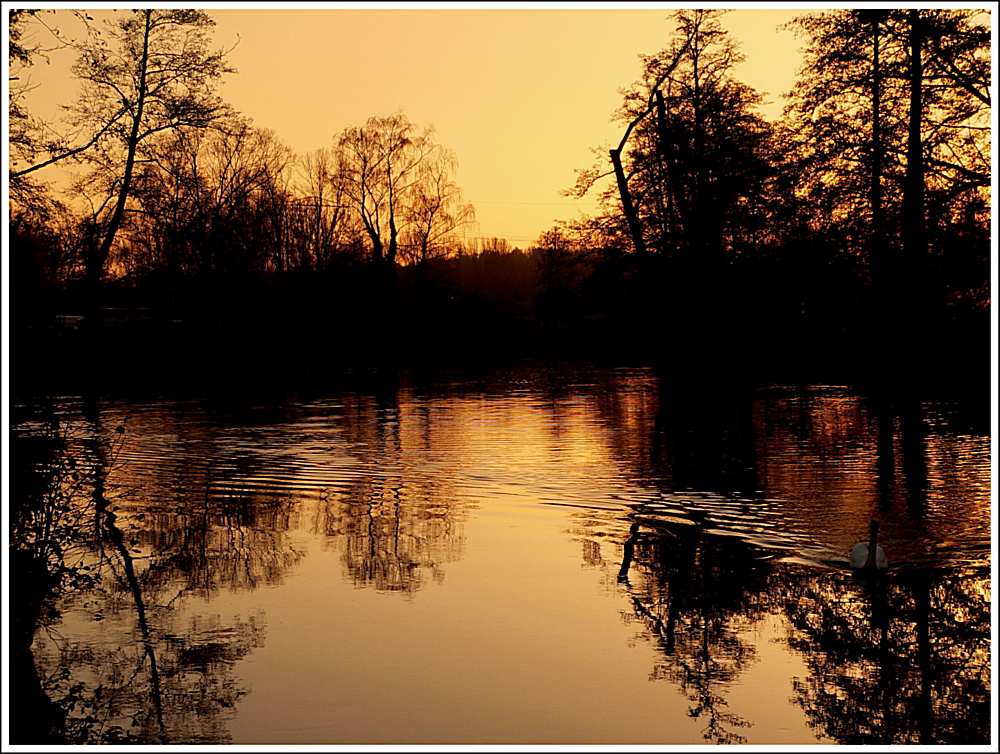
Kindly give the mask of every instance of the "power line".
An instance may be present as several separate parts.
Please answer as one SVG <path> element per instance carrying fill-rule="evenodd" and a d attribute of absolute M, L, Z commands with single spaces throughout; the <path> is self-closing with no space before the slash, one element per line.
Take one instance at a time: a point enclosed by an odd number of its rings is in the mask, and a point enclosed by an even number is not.
<path fill-rule="evenodd" d="M 591 202 L 540 202 L 518 201 L 494 200 L 486 200 L 468 199 L 467 201 L 474 204 L 495 204 L 518 205 L 543 206 L 570 206 L 574 207 L 591 206 L 600 206 L 600 203 L 595 201 Z"/>

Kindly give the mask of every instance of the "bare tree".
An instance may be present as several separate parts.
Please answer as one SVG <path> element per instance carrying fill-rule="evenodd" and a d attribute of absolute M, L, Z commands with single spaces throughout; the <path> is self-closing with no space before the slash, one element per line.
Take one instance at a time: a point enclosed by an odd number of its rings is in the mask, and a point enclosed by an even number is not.
<path fill-rule="evenodd" d="M 110 197 L 99 205 L 100 241 L 92 245 L 87 262 L 87 278 L 94 284 L 103 276 L 110 251 L 125 215 L 137 159 L 141 159 L 144 145 L 155 135 L 186 128 L 199 129 L 211 125 L 227 110 L 214 92 L 214 86 L 223 75 L 233 70 L 226 65 L 226 52 L 209 47 L 213 20 L 204 11 L 175 9 L 131 10 L 92 35 L 79 46 L 79 57 L 72 71 L 83 87 L 77 103 L 69 109 L 75 126 L 92 136 L 77 146 L 56 151 L 47 159 L 11 174 L 20 178 L 63 159 L 78 156 L 89 159 Z"/>
<path fill-rule="evenodd" d="M 412 263 L 424 262 L 431 258 L 441 256 L 455 246 L 456 232 L 475 221 L 475 211 L 473 206 L 462 201 L 461 190 L 453 178 L 456 166 L 454 155 L 443 147 L 438 147 L 421 165 L 408 212 L 410 224 L 407 240 L 402 249 L 405 260 Z"/>
<path fill-rule="evenodd" d="M 127 211 L 130 220 L 126 230 L 128 255 L 116 263 L 128 270 L 150 269 L 164 265 L 173 272 L 204 273 L 283 269 L 291 263 L 291 210 L 293 202 L 290 185 L 291 150 L 267 130 L 258 128 L 245 118 L 229 117 L 216 123 L 212 130 L 184 129 L 167 133 L 145 145 L 143 163 L 137 168 L 132 187 L 133 202 Z"/>
<path fill-rule="evenodd" d="M 420 166 L 435 149 L 429 128 L 421 131 L 401 112 L 385 117 L 370 117 L 362 127 L 349 127 L 342 132 L 337 141 L 339 158 L 344 170 L 346 195 L 357 211 L 371 242 L 374 262 L 393 265 L 397 256 L 401 226 L 406 224 L 407 214 L 405 210 L 420 182 Z"/>
<path fill-rule="evenodd" d="M 331 253 L 339 245 L 350 228 L 346 175 L 340 163 L 340 153 L 328 148 L 323 148 L 302 156 L 299 161 L 299 206 L 307 214 L 302 220 L 309 245 L 309 252 L 313 262 L 318 269 L 328 264 Z"/>

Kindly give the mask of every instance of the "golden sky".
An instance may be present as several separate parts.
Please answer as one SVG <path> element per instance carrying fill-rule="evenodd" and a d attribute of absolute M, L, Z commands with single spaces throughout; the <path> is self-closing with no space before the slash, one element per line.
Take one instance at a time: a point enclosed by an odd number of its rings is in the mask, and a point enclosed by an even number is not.
<path fill-rule="evenodd" d="M 458 182 L 478 212 L 478 235 L 507 237 L 514 245 L 527 246 L 555 220 L 594 210 L 594 199 L 575 201 L 560 194 L 574 182 L 574 170 L 592 164 L 592 147 L 605 148 L 621 134 L 610 117 L 622 99 L 618 92 L 640 76 L 639 55 L 667 47 L 672 31 L 671 8 L 445 9 L 226 9 L 209 11 L 217 23 L 216 42 L 227 47 L 240 40 L 230 58 L 238 71 L 222 86 L 223 97 L 258 125 L 273 129 L 281 140 L 300 153 L 331 144 L 335 133 L 372 115 L 402 110 L 418 125 L 433 125 L 439 140 L 458 156 Z M 723 21 L 748 56 L 736 73 L 772 101 L 762 110 L 769 118 L 780 115 L 782 94 L 791 87 L 798 64 L 799 39 L 778 27 L 802 11 L 790 10 L 732 10 Z M 57 104 L 72 99 L 76 90 L 65 65 L 55 60 L 33 71 L 39 112 L 55 113 Z"/>

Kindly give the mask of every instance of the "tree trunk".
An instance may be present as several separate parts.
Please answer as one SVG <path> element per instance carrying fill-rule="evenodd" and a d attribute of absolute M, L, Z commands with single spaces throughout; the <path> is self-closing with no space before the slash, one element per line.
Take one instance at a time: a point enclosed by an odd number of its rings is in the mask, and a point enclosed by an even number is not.
<path fill-rule="evenodd" d="M 386 260 L 389 266 L 394 265 L 398 247 L 398 231 L 394 219 L 394 214 L 390 209 L 389 224 L 390 233 L 388 250 Z"/>
<path fill-rule="evenodd" d="M 908 279 L 906 289 L 914 293 L 921 279 L 922 264 L 926 253 L 926 237 L 924 231 L 924 169 L 921 133 L 922 113 L 922 60 L 923 32 L 918 9 L 909 9 L 910 73 L 910 96 L 906 170 L 903 203 L 903 256 Z"/>
<path fill-rule="evenodd" d="M 871 352 L 873 364 L 881 379 L 891 380 L 891 375 L 895 373 L 898 362 L 898 334 L 896 325 L 898 321 L 897 298 L 898 285 L 894 275 L 895 270 L 890 268 L 889 248 L 886 242 L 882 182 L 884 152 L 881 119 L 881 98 L 882 78 L 880 50 L 881 24 L 885 11 L 870 11 L 872 44 L 871 119 L 871 162 L 870 191 L 871 225 L 869 233 L 869 263 L 874 301 Z"/>
<path fill-rule="evenodd" d="M 129 138 L 125 168 L 115 207 L 105 232 L 103 240 L 92 263 L 88 264 L 88 272 L 91 277 L 91 284 L 95 287 L 100 283 L 112 245 L 124 215 L 125 205 L 129 194 L 146 95 L 146 83 L 152 10 L 145 10 L 145 23 L 143 41 L 143 48 L 140 64 L 138 95 Z"/>
<path fill-rule="evenodd" d="M 94 485 L 92 493 L 96 523 L 100 534 L 107 537 L 120 556 L 126 580 L 133 598 L 146 657 L 150 663 L 151 695 L 158 728 L 160 743 L 167 743 L 167 738 L 164 722 L 160 679 L 154 644 L 149 627 L 140 585 L 134 567 L 133 559 L 123 533 L 116 523 L 116 514 L 109 509 L 109 502 L 106 496 L 106 482 L 108 470 L 108 449 L 101 437 L 101 420 L 94 403 L 88 399 L 85 409 L 94 429 L 93 450 L 95 458 L 94 469 Z"/>
<path fill-rule="evenodd" d="M 159 743 L 167 743 L 167 734 L 164 721 L 162 696 L 159 671 L 155 649 L 155 644 L 150 631 L 140 585 L 134 569 L 134 564 L 123 534 L 117 526 L 115 514 L 106 508 L 106 501 L 102 496 L 102 511 L 104 518 L 104 524 L 107 534 L 122 560 L 123 568 L 135 607 L 145 653 L 150 665 L 150 690 L 158 731 Z"/>
<path fill-rule="evenodd" d="M 395 196 L 391 160 L 388 155 L 386 158 L 386 171 L 388 184 L 389 234 L 389 244 L 386 257 L 387 265 L 390 269 L 394 267 L 397 250 L 397 237 L 398 233 L 395 221 Z"/>
<path fill-rule="evenodd" d="M 634 555 L 634 549 L 639 537 L 640 524 L 634 521 L 630 527 L 629 535 L 624 544 L 623 551 L 623 557 L 618 576 L 618 582 L 627 584 L 628 578 L 628 574 Z"/>
<path fill-rule="evenodd" d="M 617 183 L 629 231 L 635 251 L 640 254 L 645 253 L 646 249 L 643 238 L 641 225 L 630 194 L 621 161 L 621 154 L 619 149 L 611 149 L 609 153 L 613 165 Z"/>
<path fill-rule="evenodd" d="M 885 249 L 883 242 L 883 223 L 881 178 L 882 170 L 882 154 L 880 112 L 881 88 L 880 53 L 880 20 L 878 11 L 872 13 L 872 35 L 873 39 L 871 96 L 872 102 L 871 161 L 870 195 L 871 215 L 870 244 L 869 261 L 875 294 L 879 300 L 883 300 L 887 292 Z"/>
<path fill-rule="evenodd" d="M 930 577 L 928 571 L 919 571 L 914 581 L 914 586 L 916 609 L 916 629 L 918 664 L 920 675 L 920 699 L 918 708 L 919 728 L 919 742 L 926 745 L 936 743 L 933 739 L 933 676 L 932 645 L 930 635 L 931 607 L 931 590 Z"/>
<path fill-rule="evenodd" d="M 373 261 L 376 265 L 380 264 L 383 258 L 384 247 L 379 234 L 366 216 L 362 213 L 361 218 L 366 231 L 372 243 L 372 249 Z"/>
<path fill-rule="evenodd" d="M 705 139 L 704 116 L 701 98 L 699 67 L 700 54 L 699 45 L 699 34 L 697 30 L 692 41 L 692 66 L 693 84 L 692 103 L 694 120 L 693 191 L 692 210 L 693 222 L 685 230 L 693 251 L 698 255 L 698 261 L 703 264 L 709 260 L 704 258 L 707 249 L 707 227 L 713 221 L 707 216 L 706 207 L 704 143 Z"/>

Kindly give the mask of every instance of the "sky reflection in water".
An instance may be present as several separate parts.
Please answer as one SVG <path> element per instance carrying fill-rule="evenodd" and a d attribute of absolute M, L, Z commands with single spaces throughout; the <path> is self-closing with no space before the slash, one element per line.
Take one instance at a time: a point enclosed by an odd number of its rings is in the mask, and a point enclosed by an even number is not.
<path fill-rule="evenodd" d="M 70 397 L 24 410 L 18 438 L 39 433 L 52 408 L 68 438 L 67 453 L 100 471 L 133 560 L 158 672 L 153 680 L 136 608 L 112 551 L 101 587 L 65 598 L 61 618 L 35 638 L 35 659 L 55 700 L 82 682 L 81 697 L 95 706 L 80 735 L 192 742 L 768 743 L 821 741 L 982 743 L 989 741 L 989 436 L 978 420 L 945 403 L 878 405 L 845 389 L 694 390 L 664 385 L 646 370 L 511 370 L 431 388 L 409 379 L 374 390 L 272 400 L 85 401 Z M 876 515 L 894 569 L 885 580 L 865 583 L 845 571 L 847 553 Z M 102 460 L 93 441 L 126 422 L 120 451 Z"/>

